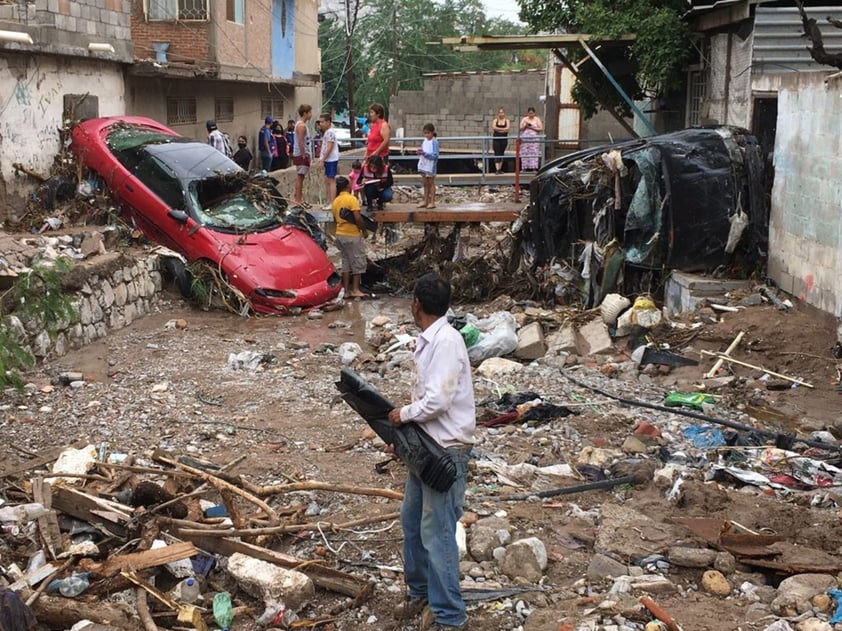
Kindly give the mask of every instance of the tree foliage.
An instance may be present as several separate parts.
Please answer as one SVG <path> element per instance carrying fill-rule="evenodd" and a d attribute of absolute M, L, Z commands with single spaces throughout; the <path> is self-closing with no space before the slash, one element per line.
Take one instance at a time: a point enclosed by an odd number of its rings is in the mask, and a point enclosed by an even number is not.
<path fill-rule="evenodd" d="M 352 13 L 357 2 L 356 20 L 351 38 L 353 67 L 354 101 L 357 111 L 362 112 L 372 102 L 389 103 L 390 96 L 400 90 L 417 90 L 422 88 L 424 73 L 517 69 L 537 62 L 534 58 L 520 58 L 508 51 L 462 53 L 434 43 L 445 37 L 524 34 L 525 27 L 505 20 L 489 18 L 480 0 L 445 0 L 441 3 L 430 0 L 351 0 Z M 348 94 L 345 15 L 327 14 L 319 27 L 319 40 L 322 58 L 323 103 L 340 111 L 347 109 Z"/>
<path fill-rule="evenodd" d="M 527 23 L 532 31 L 586 33 L 608 40 L 630 33 L 637 37 L 632 44 L 617 51 L 602 49 L 613 63 L 608 65 L 617 80 L 632 98 L 653 97 L 678 88 L 682 85 L 684 68 L 692 52 L 692 42 L 689 30 L 681 16 L 687 9 L 686 0 L 563 0 L 559 2 L 546 2 L 542 0 L 517 0 L 520 8 L 520 18 Z M 612 107 L 618 107 L 628 115 L 628 108 L 595 64 L 586 64 L 581 67 L 584 78 L 595 87 L 600 100 Z M 573 94 L 586 116 L 594 114 L 598 107 L 598 100 L 578 84 Z M 576 59 L 582 56 L 581 50 L 569 50 L 570 58 Z"/>
<path fill-rule="evenodd" d="M 53 337 L 60 323 L 69 321 L 76 317 L 76 311 L 70 299 L 62 291 L 62 277 L 72 269 L 72 259 L 61 257 L 56 260 L 54 266 L 36 265 L 29 271 L 18 276 L 10 289 L 2 295 L 2 304 L 0 324 L 0 386 L 20 385 L 19 371 L 31 366 L 34 362 L 34 357 L 26 346 L 21 331 L 14 325 L 15 321 L 23 323 L 31 330 L 44 329 Z"/>

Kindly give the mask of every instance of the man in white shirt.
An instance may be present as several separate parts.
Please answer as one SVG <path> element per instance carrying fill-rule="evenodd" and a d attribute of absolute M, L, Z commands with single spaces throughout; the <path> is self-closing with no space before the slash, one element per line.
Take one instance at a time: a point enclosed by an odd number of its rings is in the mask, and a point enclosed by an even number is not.
<path fill-rule="evenodd" d="M 327 200 L 323 210 L 332 210 L 332 203 L 336 196 L 336 177 L 338 172 L 338 168 L 340 153 L 335 131 L 332 127 L 332 120 L 330 114 L 322 114 L 317 122 L 318 127 L 322 137 L 322 143 L 320 155 L 320 162 L 324 169 L 325 177 Z"/>
<path fill-rule="evenodd" d="M 218 128 L 214 120 L 208 120 L 206 123 L 206 128 L 208 132 L 208 143 L 220 152 L 230 158 L 232 155 L 232 151 L 230 145 L 225 136 Z"/>
<path fill-rule="evenodd" d="M 411 309 L 416 324 L 421 330 L 415 353 L 417 376 L 412 393 L 413 403 L 390 411 L 389 420 L 394 426 L 414 421 L 450 454 L 457 468 L 457 478 L 447 492 L 436 492 L 409 471 L 401 511 L 401 521 L 404 534 L 404 572 L 409 597 L 396 611 L 396 617 L 404 619 L 419 614 L 427 604 L 435 619 L 431 630 L 454 631 L 465 629 L 467 624 L 466 608 L 460 592 L 459 550 L 455 539 L 456 523 L 462 514 L 469 454 L 474 441 L 475 424 L 475 407 L 471 369 L 466 347 L 460 333 L 449 324 L 445 315 L 450 304 L 451 286 L 436 274 L 426 274 L 416 281 Z"/>

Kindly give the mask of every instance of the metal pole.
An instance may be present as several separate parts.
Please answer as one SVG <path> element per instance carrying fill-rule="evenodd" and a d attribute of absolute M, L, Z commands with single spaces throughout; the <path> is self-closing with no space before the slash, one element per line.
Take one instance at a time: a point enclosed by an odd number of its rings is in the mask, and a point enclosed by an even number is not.
<path fill-rule="evenodd" d="M 657 131 L 648 119 L 623 89 L 600 60 L 596 56 L 584 39 L 580 39 L 580 44 L 614 87 L 620 95 L 626 102 L 638 118 L 639 118 L 651 135 L 656 135 Z"/>
<path fill-rule="evenodd" d="M 353 57 L 352 50 L 352 39 L 354 27 L 354 22 L 351 18 L 350 7 L 350 0 L 345 0 L 345 20 L 346 42 L 346 62 L 345 66 L 347 75 L 348 97 L 349 126 L 351 138 L 351 148 L 357 148 L 354 142 L 356 126 L 356 121 L 354 107 Z"/>

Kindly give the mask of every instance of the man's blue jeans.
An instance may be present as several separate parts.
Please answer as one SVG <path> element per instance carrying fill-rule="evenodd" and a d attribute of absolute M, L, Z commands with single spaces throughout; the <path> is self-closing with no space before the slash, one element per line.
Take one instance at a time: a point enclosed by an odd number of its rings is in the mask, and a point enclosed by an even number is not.
<path fill-rule="evenodd" d="M 467 619 L 465 604 L 461 596 L 460 585 L 459 552 L 455 537 L 456 523 L 462 514 L 469 454 L 450 449 L 450 453 L 457 467 L 457 479 L 446 493 L 436 492 L 411 473 L 408 474 L 401 511 L 401 520 L 404 536 L 404 569 L 410 597 L 426 597 L 437 622 L 446 625 L 459 626 Z"/>
<path fill-rule="evenodd" d="M 266 153 L 261 151 L 260 153 L 261 165 L 263 169 L 268 172 L 271 171 L 271 166 L 273 158 L 273 154 Z"/>

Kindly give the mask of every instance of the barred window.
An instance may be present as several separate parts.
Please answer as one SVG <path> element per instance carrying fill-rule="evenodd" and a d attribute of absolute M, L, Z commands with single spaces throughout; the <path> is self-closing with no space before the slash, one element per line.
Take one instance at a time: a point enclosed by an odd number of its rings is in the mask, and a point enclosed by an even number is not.
<path fill-rule="evenodd" d="M 171 97 L 167 99 L 167 125 L 191 124 L 196 123 L 197 119 L 196 97 Z"/>
<path fill-rule="evenodd" d="M 263 98 L 260 103 L 261 119 L 270 114 L 275 120 L 282 120 L 284 116 L 283 107 L 284 101 L 280 99 Z"/>
<path fill-rule="evenodd" d="M 687 126 L 691 127 L 700 125 L 702 121 L 702 106 L 706 97 L 707 91 L 707 73 L 703 70 L 694 70 L 689 73 L 687 100 Z"/>
<path fill-rule="evenodd" d="M 206 21 L 208 18 L 208 4 L 207 0 L 145 0 L 146 11 L 147 19 L 152 20 L 164 21 L 187 20 L 201 20 Z"/>
<path fill-rule="evenodd" d="M 224 97 L 226 98 L 215 98 L 215 120 L 218 122 L 230 122 L 234 120 L 234 103 L 233 98 Z"/>

